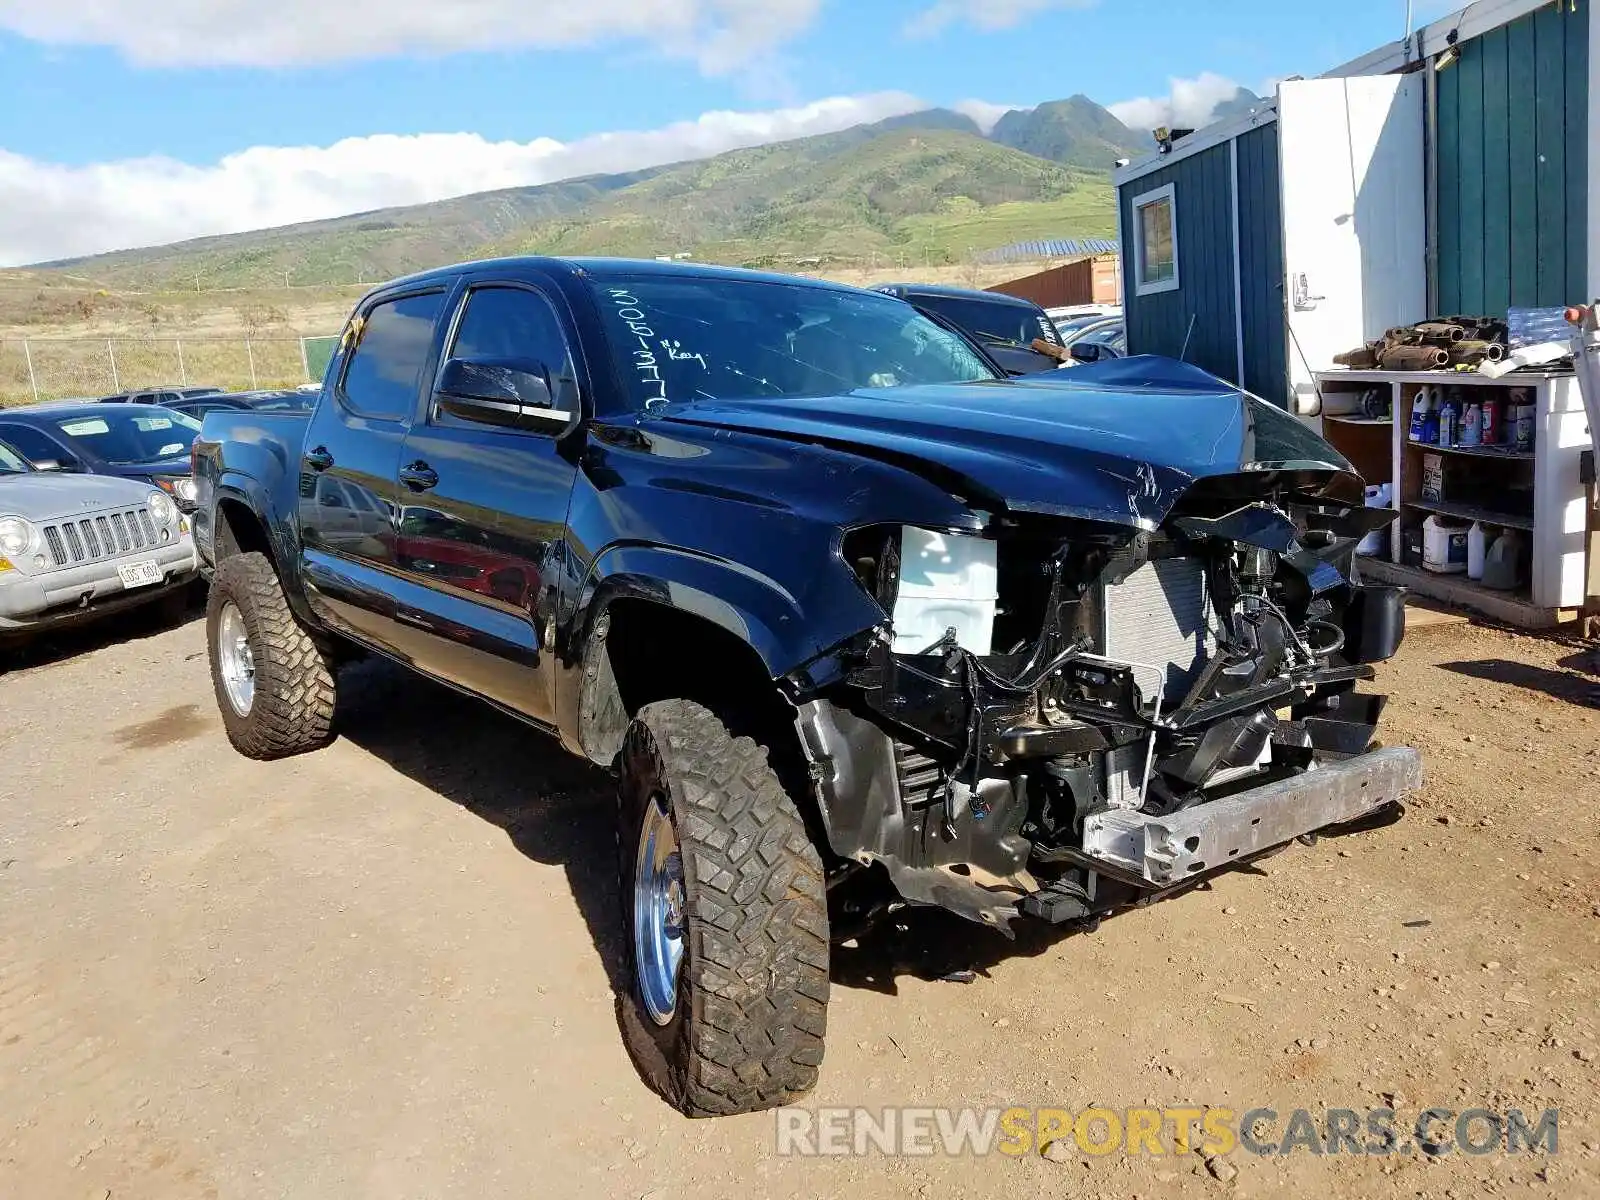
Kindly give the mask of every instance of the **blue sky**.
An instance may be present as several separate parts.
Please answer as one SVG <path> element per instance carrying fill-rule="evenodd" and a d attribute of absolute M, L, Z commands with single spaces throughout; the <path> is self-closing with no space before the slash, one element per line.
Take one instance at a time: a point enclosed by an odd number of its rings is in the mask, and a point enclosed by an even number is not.
<path fill-rule="evenodd" d="M 1192 109 L 1235 82 L 1260 90 L 1282 75 L 1316 73 L 1403 34 L 1404 0 L 1348 0 L 1331 22 L 1324 7 L 1273 0 L 565 0 L 215 0 L 0 0 L 0 264 L 227 230 L 682 157 L 868 120 L 923 103 L 1028 105 L 1081 92 L 1107 104 L 1147 100 L 1116 110 L 1145 121 L 1171 96 Z M 603 136 L 620 130 L 648 135 L 618 144 Z M 190 193 L 208 187 L 218 193 L 211 205 Z M 1438 0 L 1424 0 L 1424 16 L 1440 16 Z M 745 113 L 733 123 L 703 114 Z"/>

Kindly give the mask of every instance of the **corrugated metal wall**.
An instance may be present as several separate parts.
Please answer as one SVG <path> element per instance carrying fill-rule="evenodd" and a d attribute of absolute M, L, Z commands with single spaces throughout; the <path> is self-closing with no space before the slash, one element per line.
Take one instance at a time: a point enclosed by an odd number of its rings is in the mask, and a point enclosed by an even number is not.
<path fill-rule="evenodd" d="M 1132 243 L 1128 243 L 1125 275 L 1125 315 L 1130 353 L 1151 353 L 1179 357 L 1192 321 L 1187 360 L 1230 381 L 1237 373 L 1232 245 L 1231 162 L 1227 142 L 1139 178 L 1119 189 L 1122 228 L 1131 238 L 1137 229 L 1131 207 L 1134 197 L 1172 182 L 1176 210 L 1179 289 L 1142 297 L 1137 296 Z"/>
<path fill-rule="evenodd" d="M 1575 12 L 1566 2 L 1549 6 L 1460 45 L 1460 59 L 1438 75 L 1438 308 L 1442 314 L 1498 314 L 1510 306 L 1552 306 L 1578 302 L 1584 298 L 1587 254 L 1587 105 L 1589 0 L 1579 0 Z"/>
<path fill-rule="evenodd" d="M 1081 260 L 992 286 L 988 290 L 1027 299 L 1045 308 L 1092 303 L 1094 299 L 1094 265 L 1092 260 L 1086 258 Z"/>
<path fill-rule="evenodd" d="M 1046 308 L 1085 304 L 1117 304 L 1122 301 L 1116 286 L 1119 275 L 1117 255 L 1087 258 L 1034 274 L 991 286 L 987 290 L 1024 298 Z"/>
<path fill-rule="evenodd" d="M 1238 151 L 1240 252 L 1245 388 L 1280 406 L 1288 407 L 1290 399 L 1286 359 L 1286 327 L 1278 127 L 1275 121 L 1248 132 L 1237 139 Z"/>

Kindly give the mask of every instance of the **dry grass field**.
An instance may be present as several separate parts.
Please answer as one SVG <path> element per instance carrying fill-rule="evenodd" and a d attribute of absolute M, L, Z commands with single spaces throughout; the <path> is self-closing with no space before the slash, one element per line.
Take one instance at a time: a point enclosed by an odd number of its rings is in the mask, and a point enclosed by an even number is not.
<path fill-rule="evenodd" d="M 60 271 L 0 270 L 0 405 L 31 402 L 36 384 L 42 399 L 104 394 L 129 388 L 176 382 L 203 383 L 235 390 L 252 387 L 291 386 L 306 381 L 299 339 L 338 333 L 363 286 L 247 288 L 222 291 L 135 292 L 108 287 L 89 278 Z M 985 287 L 1041 269 L 1045 264 L 967 265 L 867 270 L 841 267 L 812 273 L 857 286 L 908 280 Z"/>

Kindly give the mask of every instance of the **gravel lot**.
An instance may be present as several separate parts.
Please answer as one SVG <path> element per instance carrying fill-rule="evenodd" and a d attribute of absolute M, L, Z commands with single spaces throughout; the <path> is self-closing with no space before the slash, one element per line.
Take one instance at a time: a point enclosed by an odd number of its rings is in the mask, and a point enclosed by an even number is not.
<path fill-rule="evenodd" d="M 21 1200 L 227 1197 L 821 1196 L 1353 1196 L 1600 1195 L 1600 837 L 1600 662 L 1580 646 L 1457 624 L 1416 631 L 1379 681 L 1395 695 L 1384 737 L 1423 748 L 1429 784 L 1399 825 L 1292 850 L 1177 899 L 1107 921 L 1094 935 L 1025 937 L 1015 945 L 931 913 L 836 955 L 828 1057 L 813 1105 L 1197 1105 L 1366 1108 L 1398 1093 L 1397 1108 L 1562 1108 L 1559 1155 L 1372 1159 L 1234 1154 L 1219 1181 L 1198 1157 L 779 1159 L 772 1115 L 690 1123 L 663 1107 L 638 1081 L 617 1032 L 612 990 L 617 958 L 606 781 L 490 710 L 374 662 L 347 671 L 341 696 L 342 740 L 325 752 L 279 765 L 252 764 L 231 752 L 214 711 L 200 621 L 162 630 L 135 618 L 0 661 L 0 1196 Z M 966 986 L 937 977 L 964 965 L 978 972 Z"/>

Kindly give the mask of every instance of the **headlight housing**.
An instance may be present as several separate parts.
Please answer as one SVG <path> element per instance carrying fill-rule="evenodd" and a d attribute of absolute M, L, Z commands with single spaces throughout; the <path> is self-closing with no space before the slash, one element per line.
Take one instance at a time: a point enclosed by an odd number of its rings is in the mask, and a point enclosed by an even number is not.
<path fill-rule="evenodd" d="M 158 486 L 176 498 L 181 503 L 191 505 L 197 504 L 199 491 L 198 482 L 191 476 L 168 478 L 158 478 L 156 482 Z"/>
<path fill-rule="evenodd" d="M 147 497 L 147 505 L 152 517 L 158 526 L 164 527 L 170 525 L 176 520 L 177 510 L 173 500 L 166 493 L 159 491 L 154 491 Z"/>
<path fill-rule="evenodd" d="M 35 534 L 33 525 L 23 518 L 12 516 L 0 517 L 0 553 L 9 557 L 15 557 L 23 555 L 33 543 Z"/>

